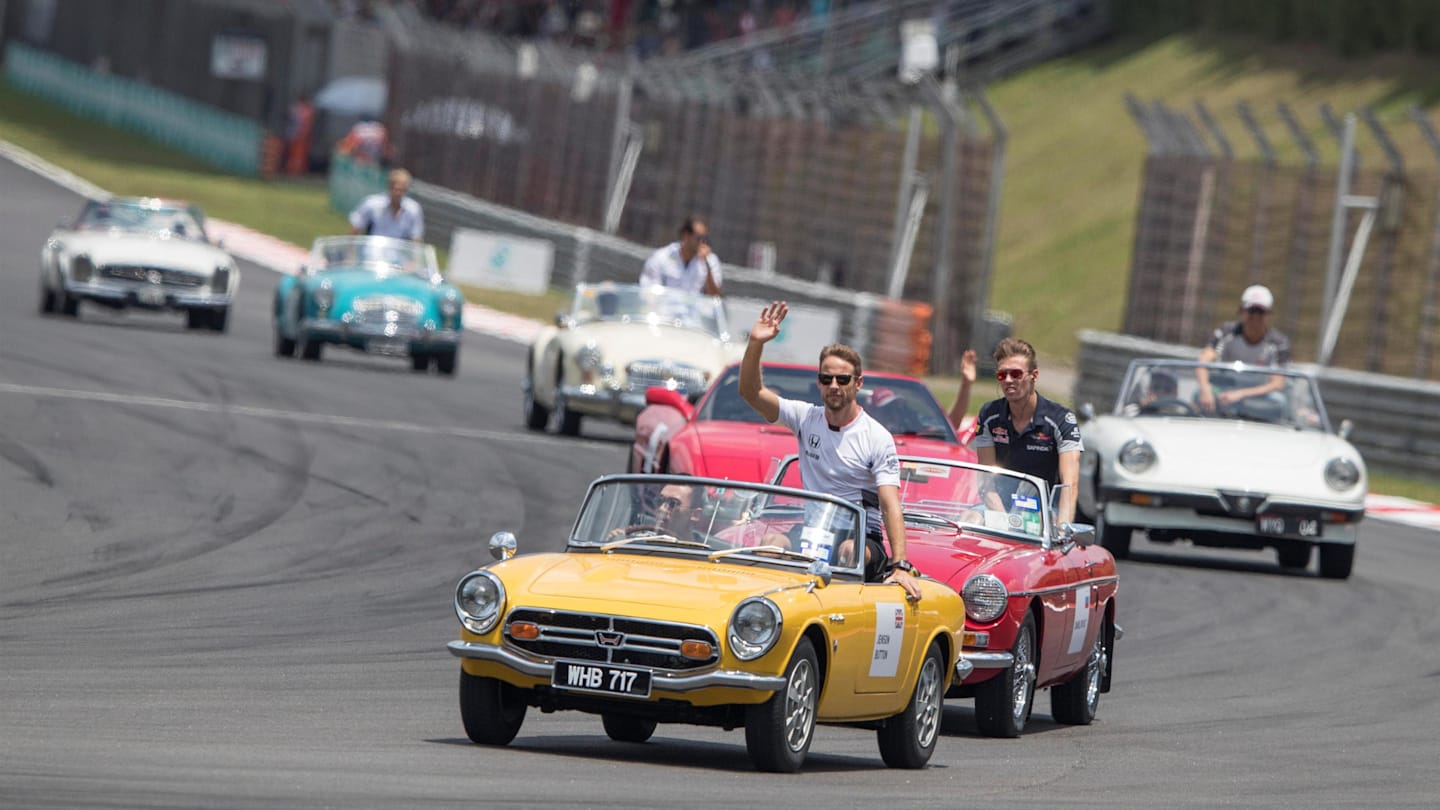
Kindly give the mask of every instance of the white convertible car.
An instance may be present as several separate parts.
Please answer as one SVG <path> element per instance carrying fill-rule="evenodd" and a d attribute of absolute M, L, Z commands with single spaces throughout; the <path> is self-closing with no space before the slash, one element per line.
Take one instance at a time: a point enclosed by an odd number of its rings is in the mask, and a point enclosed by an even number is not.
<path fill-rule="evenodd" d="M 646 389 L 657 385 L 682 392 L 693 401 L 703 394 L 713 377 L 739 358 L 745 344 L 732 340 L 723 299 L 657 286 L 604 283 L 577 285 L 571 309 L 557 314 L 556 324 L 541 331 L 530 347 L 523 389 L 525 418 L 529 429 L 544 430 L 552 421 L 559 433 L 578 435 L 582 418 L 588 416 L 633 424 L 639 411 L 646 406 Z"/>
<path fill-rule="evenodd" d="M 1079 508 L 1093 519 L 1101 543 L 1117 557 L 1127 557 L 1134 530 L 1144 530 L 1151 541 L 1165 542 L 1186 539 L 1197 545 L 1256 549 L 1275 548 L 1281 567 L 1302 569 L 1309 565 L 1312 548 L 1319 548 L 1319 574 L 1340 580 L 1350 576 L 1367 487 L 1366 467 L 1358 451 L 1347 441 L 1349 422 L 1333 430 L 1314 379 L 1303 371 L 1142 358 L 1131 362 L 1112 414 L 1095 416 L 1093 406 L 1082 406 L 1084 447 L 1079 490 Z M 1207 375 L 1213 406 L 1204 405 L 1197 371 Z"/>
<path fill-rule="evenodd" d="M 82 299 L 114 309 L 136 308 L 186 312 L 188 328 L 224 332 L 240 278 L 232 257 L 218 246 L 210 243 L 204 228 L 204 215 L 197 206 L 174 200 L 122 197 L 87 201 L 74 222 L 64 222 L 52 232 L 42 250 L 40 269 L 40 311 L 76 317 Z"/>

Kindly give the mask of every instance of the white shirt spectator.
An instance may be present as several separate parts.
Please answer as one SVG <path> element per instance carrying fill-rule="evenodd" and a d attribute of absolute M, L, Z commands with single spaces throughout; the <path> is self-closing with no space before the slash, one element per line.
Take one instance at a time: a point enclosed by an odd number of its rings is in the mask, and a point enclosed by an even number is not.
<path fill-rule="evenodd" d="M 656 285 L 687 290 L 699 294 L 704 294 L 706 278 L 706 262 L 701 260 L 698 254 L 687 263 L 682 260 L 680 242 L 676 241 L 658 249 L 646 260 L 640 278 L 640 285 Z M 717 287 L 723 287 L 721 275 L 721 263 L 717 255 L 712 252 L 708 255 L 709 270 Z"/>
<path fill-rule="evenodd" d="M 419 241 L 423 239 L 424 225 L 420 203 L 409 197 L 402 198 L 399 212 L 391 211 L 390 198 L 385 192 L 367 196 L 349 215 L 350 224 L 360 233 Z"/>

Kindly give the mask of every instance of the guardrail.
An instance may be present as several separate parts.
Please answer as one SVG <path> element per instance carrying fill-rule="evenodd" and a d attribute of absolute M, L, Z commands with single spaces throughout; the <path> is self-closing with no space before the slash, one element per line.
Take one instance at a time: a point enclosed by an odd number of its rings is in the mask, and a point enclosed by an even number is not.
<path fill-rule="evenodd" d="M 139 134 L 225 170 L 251 177 L 260 173 L 263 130 L 254 120 L 228 113 L 138 81 L 100 73 L 13 40 L 5 46 L 5 80 L 21 90 L 53 102 L 78 115 Z"/>
<path fill-rule="evenodd" d="M 1315 375 L 1332 424 L 1348 418 L 1355 426 L 1349 439 L 1372 468 L 1397 474 L 1440 478 L 1440 421 L 1432 416 L 1440 412 L 1440 383 L 1305 364 L 1294 365 Z M 1075 404 L 1092 403 L 1098 412 L 1107 412 L 1115 400 L 1130 360 L 1143 357 L 1196 358 L 1198 347 L 1159 342 L 1143 338 L 1086 330 L 1080 333 L 1080 349 L 1073 395 Z"/>
<path fill-rule="evenodd" d="M 427 243 L 447 247 L 456 228 L 468 228 L 548 241 L 554 249 L 551 287 L 568 288 L 579 282 L 634 281 L 653 248 L 590 229 L 542 218 L 416 179 L 410 193 L 423 206 Z M 837 313 L 840 324 L 838 339 L 856 348 L 866 359 L 869 368 L 907 373 L 923 373 L 930 346 L 929 320 L 933 311 L 929 305 L 851 291 L 731 264 L 723 265 L 727 297 L 772 300 L 780 299 Z M 329 192 L 331 206 L 346 213 L 365 195 L 385 191 L 384 171 L 337 156 L 330 165 Z"/>

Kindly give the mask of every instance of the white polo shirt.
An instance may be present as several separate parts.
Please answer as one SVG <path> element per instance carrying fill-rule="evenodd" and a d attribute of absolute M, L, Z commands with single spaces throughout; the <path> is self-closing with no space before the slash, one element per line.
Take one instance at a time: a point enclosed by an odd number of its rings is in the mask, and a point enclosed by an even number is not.
<path fill-rule="evenodd" d="M 801 478 L 806 489 L 832 495 L 862 506 L 866 513 L 866 532 L 877 533 L 882 526 L 878 495 L 879 487 L 887 485 L 899 486 L 900 480 L 898 456 L 893 437 L 887 429 L 862 409 L 856 419 L 838 429 L 832 429 L 826 420 L 824 407 L 799 400 L 780 398 L 779 421 L 797 434 Z"/>
<path fill-rule="evenodd" d="M 658 285 L 686 290 L 697 293 L 704 293 L 706 274 L 706 263 L 701 261 L 698 255 L 687 263 L 682 260 L 680 253 L 680 244 L 678 241 L 658 249 L 646 260 L 640 276 L 640 285 Z M 709 270 L 717 286 L 722 286 L 721 261 L 713 251 L 708 258 Z"/>
<path fill-rule="evenodd" d="M 419 203 L 407 196 L 402 198 L 399 213 L 392 212 L 389 195 L 384 192 L 367 196 L 349 215 L 350 224 L 361 233 L 420 241 L 423 239 L 424 226 L 423 215 Z"/>

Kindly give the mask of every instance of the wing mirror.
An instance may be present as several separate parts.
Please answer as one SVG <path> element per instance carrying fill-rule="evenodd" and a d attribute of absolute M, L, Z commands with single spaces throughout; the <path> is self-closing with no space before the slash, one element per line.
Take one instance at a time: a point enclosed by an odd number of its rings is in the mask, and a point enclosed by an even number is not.
<path fill-rule="evenodd" d="M 831 583 L 833 574 L 830 564 L 822 560 L 815 560 L 810 565 L 808 569 L 808 574 L 815 578 L 812 587 L 826 587 Z"/>
<path fill-rule="evenodd" d="M 568 318 L 568 311 L 561 310 L 556 313 L 554 320 L 557 327 L 564 328 L 567 326 Z"/>
<path fill-rule="evenodd" d="M 1092 403 L 1086 402 L 1081 405 L 1077 414 L 1085 421 L 1090 421 L 1096 418 L 1095 408 Z"/>
<path fill-rule="evenodd" d="M 507 560 L 515 555 L 517 547 L 517 540 L 513 533 L 506 531 L 500 531 L 493 534 L 488 544 L 491 556 L 498 560 Z"/>
<path fill-rule="evenodd" d="M 1089 524 L 1071 523 L 1062 523 L 1057 530 L 1057 539 L 1062 546 L 1073 542 L 1082 548 L 1095 544 L 1095 527 Z"/>
<path fill-rule="evenodd" d="M 1347 418 L 1341 421 L 1337 433 L 1338 437 L 1347 441 L 1353 431 L 1354 427 L 1353 421 Z"/>

